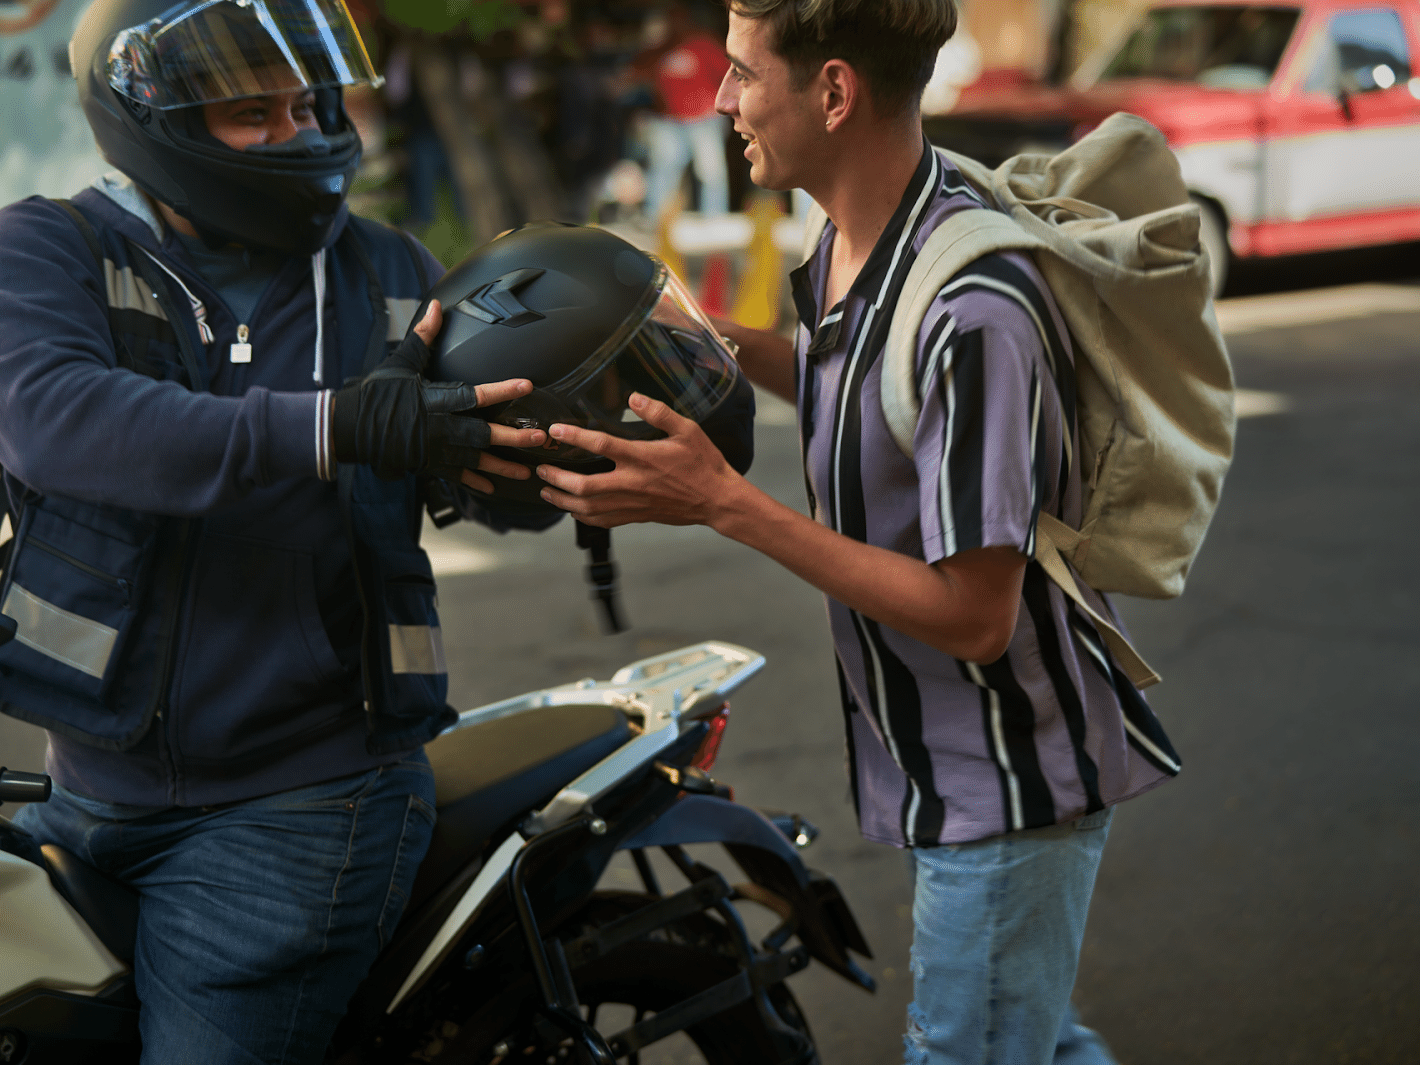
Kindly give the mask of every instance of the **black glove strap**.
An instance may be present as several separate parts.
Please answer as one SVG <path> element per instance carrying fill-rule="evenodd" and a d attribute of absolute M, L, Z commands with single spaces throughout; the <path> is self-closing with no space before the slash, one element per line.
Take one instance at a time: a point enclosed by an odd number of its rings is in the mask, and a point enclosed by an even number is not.
<path fill-rule="evenodd" d="M 611 535 L 610 530 L 587 525 L 577 520 L 576 525 L 576 541 L 578 547 L 588 552 L 590 560 L 587 570 L 587 577 L 591 590 L 591 598 L 599 602 L 602 610 L 604 626 L 610 634 L 625 632 L 629 627 L 625 622 L 620 611 L 617 587 L 617 568 L 611 557 L 610 549 Z"/>

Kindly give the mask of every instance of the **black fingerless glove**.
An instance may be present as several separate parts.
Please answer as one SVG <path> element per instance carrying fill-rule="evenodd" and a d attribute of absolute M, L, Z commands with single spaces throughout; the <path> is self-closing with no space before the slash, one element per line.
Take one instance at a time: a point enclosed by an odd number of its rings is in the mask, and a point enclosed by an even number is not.
<path fill-rule="evenodd" d="M 331 419 L 333 452 L 337 462 L 368 464 L 381 479 L 395 480 L 409 473 L 432 473 L 458 482 L 461 469 L 477 469 L 479 453 L 489 445 L 491 431 L 487 421 L 457 412 L 477 408 L 477 390 L 471 385 L 426 382 L 420 375 L 429 361 L 430 350 L 413 330 L 371 374 L 353 381 L 335 393 Z"/>

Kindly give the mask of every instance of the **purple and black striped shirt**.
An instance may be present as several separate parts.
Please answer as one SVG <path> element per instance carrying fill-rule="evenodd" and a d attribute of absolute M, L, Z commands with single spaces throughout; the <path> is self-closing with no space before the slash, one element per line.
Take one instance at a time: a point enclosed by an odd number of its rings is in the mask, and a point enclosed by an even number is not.
<path fill-rule="evenodd" d="M 932 563 L 969 549 L 1009 545 L 1033 557 L 1035 521 L 1042 508 L 1074 526 L 1080 520 L 1081 488 L 1076 452 L 1074 364 L 1070 338 L 1047 288 L 1027 256 L 1006 253 L 982 258 L 952 279 L 933 302 L 918 336 L 917 370 L 922 409 L 911 459 L 893 443 L 879 399 L 883 350 L 898 294 L 919 251 L 935 227 L 954 212 L 983 206 L 952 165 L 928 148 L 894 216 L 845 299 L 826 313 L 820 311 L 835 228 L 830 222 L 814 254 L 792 275 L 793 291 L 801 322 L 797 347 L 798 405 L 808 490 L 815 520 L 856 539 Z M 1179 758 L 1146 701 L 1113 663 L 1091 623 L 1032 560 L 1027 567 L 1017 626 L 1006 655 L 988 666 L 963 663 L 828 599 L 829 619 L 839 662 L 854 796 L 864 836 L 898 846 L 947 845 L 1067 821 L 1145 792 L 1178 772 Z M 1113 613 L 1103 597 L 1087 592 L 1107 617 Z"/>

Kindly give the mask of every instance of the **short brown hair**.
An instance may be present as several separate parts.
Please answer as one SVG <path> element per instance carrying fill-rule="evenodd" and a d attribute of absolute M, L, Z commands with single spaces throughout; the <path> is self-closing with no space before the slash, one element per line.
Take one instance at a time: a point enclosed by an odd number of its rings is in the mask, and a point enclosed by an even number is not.
<path fill-rule="evenodd" d="M 877 110 L 883 114 L 897 114 L 918 101 L 933 71 L 937 53 L 957 28 L 955 0 L 729 0 L 730 11 L 747 19 L 768 19 L 776 31 L 776 53 L 786 60 L 794 74 L 796 88 L 804 88 L 828 60 L 836 58 L 846 62 L 865 79 Z"/>

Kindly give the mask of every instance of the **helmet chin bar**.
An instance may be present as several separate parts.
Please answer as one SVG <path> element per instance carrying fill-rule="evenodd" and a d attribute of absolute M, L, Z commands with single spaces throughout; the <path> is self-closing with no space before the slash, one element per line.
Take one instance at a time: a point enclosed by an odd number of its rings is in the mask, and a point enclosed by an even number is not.
<path fill-rule="evenodd" d="M 206 173 L 183 185 L 183 200 L 166 197 L 134 175 L 148 192 L 190 222 L 206 245 L 214 250 L 232 243 L 296 255 L 310 255 L 323 246 L 337 222 L 362 148 L 359 135 L 341 110 L 335 130 L 301 130 L 285 142 L 237 150 L 209 133 L 201 104 L 155 114 L 166 140 Z M 329 92 L 339 102 L 338 89 Z"/>

